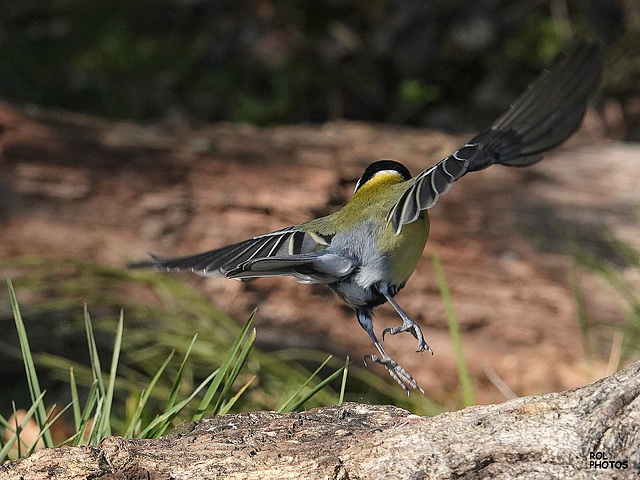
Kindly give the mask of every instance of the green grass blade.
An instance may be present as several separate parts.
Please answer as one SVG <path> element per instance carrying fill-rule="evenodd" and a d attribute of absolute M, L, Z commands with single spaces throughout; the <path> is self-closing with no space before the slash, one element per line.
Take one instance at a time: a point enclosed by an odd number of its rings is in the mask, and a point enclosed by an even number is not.
<path fill-rule="evenodd" d="M 348 374 L 348 371 L 350 363 L 350 359 L 348 355 L 347 354 L 345 361 L 345 362 L 343 370 L 343 374 L 339 398 L 339 402 L 337 403 L 341 404 L 344 403 L 344 399 L 345 395 L 347 378 Z"/>
<path fill-rule="evenodd" d="M 165 413 L 171 410 L 175 404 L 183 374 L 184 369 L 188 358 L 189 358 L 191 351 L 197 339 L 198 334 L 195 334 L 190 343 L 187 349 L 175 379 L 168 399 L 163 412 Z M 156 438 L 163 435 L 170 425 L 168 421 L 158 427 L 158 429 L 149 433 L 151 438 Z"/>
<path fill-rule="evenodd" d="M 171 392 L 168 399 L 164 410 L 165 412 L 171 409 L 175 403 L 179 389 L 182 378 L 183 372 L 188 359 L 199 334 L 195 334 L 192 339 L 187 349 L 182 362 L 178 371 L 176 377 L 172 386 Z"/>
<path fill-rule="evenodd" d="M 581 286 L 578 268 L 575 261 L 571 268 L 570 275 L 572 288 L 577 310 L 576 319 L 581 333 L 585 355 L 587 371 L 587 376 L 592 382 L 593 378 L 593 370 L 592 363 L 593 351 L 590 338 L 591 324 L 587 311 L 583 292 Z"/>
<path fill-rule="evenodd" d="M 0 425 L 1 425 L 5 428 L 11 428 L 9 424 L 7 419 L 5 419 L 0 413 Z M 1 435 L 0 438 L 0 445 L 3 445 L 3 440 Z"/>
<path fill-rule="evenodd" d="M 79 431 L 80 426 L 82 418 L 82 414 L 76 381 L 73 369 L 71 366 L 69 370 L 70 378 L 70 391 L 72 400 L 75 432 Z"/>
<path fill-rule="evenodd" d="M 277 413 L 286 413 L 292 410 L 294 408 L 289 408 L 289 406 L 295 399 L 320 371 L 331 359 L 333 355 L 329 355 L 324 361 L 307 379 L 290 397 L 282 406 L 277 409 Z"/>
<path fill-rule="evenodd" d="M 126 438 L 134 438 L 134 433 L 136 426 L 140 420 L 144 408 L 154 387 L 169 363 L 175 354 L 175 350 L 172 351 L 154 376 L 148 386 L 143 392 L 135 412 L 131 419 L 129 426 L 124 436 Z"/>
<path fill-rule="evenodd" d="M 45 422 L 43 426 L 39 431 L 38 435 L 34 441 L 28 446 L 26 452 L 21 456 L 27 457 L 32 454 L 35 450 L 37 446 L 38 442 L 42 437 L 45 432 L 50 431 L 50 426 L 51 424 L 50 419 L 53 414 L 56 407 L 56 403 L 50 407 L 46 417 Z"/>
<path fill-rule="evenodd" d="M 8 425 L 8 423 L 6 419 L 1 415 L 0 416 L 0 424 L 6 428 Z M 3 436 L 5 435 L 0 435 L 0 450 L 1 452 L 5 445 L 4 443 Z M 2 461 L 0 458 L 0 463 L 1 465 Z"/>
<path fill-rule="evenodd" d="M 292 405 L 287 411 L 294 411 L 303 406 L 305 402 L 315 395 L 319 391 L 336 378 L 344 371 L 345 367 L 343 366 L 331 375 L 323 380 L 314 387 L 305 395 Z"/>
<path fill-rule="evenodd" d="M 90 388 L 87 398 L 87 402 L 81 412 L 79 422 L 75 427 L 75 434 L 62 444 L 64 445 L 68 444 L 73 446 L 84 445 L 88 442 L 88 436 L 86 430 L 92 414 L 93 409 L 97 402 L 97 382 L 94 381 Z M 76 402 L 80 405 L 79 398 L 78 396 Z"/>
<path fill-rule="evenodd" d="M 40 407 L 42 406 L 42 402 L 45 392 L 42 392 L 35 400 L 30 407 L 21 423 L 14 428 L 10 426 L 8 422 L 6 422 L 5 427 L 8 431 L 13 432 L 12 436 L 7 440 L 0 452 L 0 464 L 6 460 L 14 443 L 18 440 L 18 449 L 20 449 L 20 445 L 19 434 Z M 15 405 L 14 407 L 14 414 L 15 412 Z"/>
<path fill-rule="evenodd" d="M 211 383 L 200 404 L 197 411 L 192 418 L 193 421 L 199 421 L 204 415 L 205 411 L 212 401 L 223 380 L 228 375 L 231 364 L 242 344 L 251 323 L 256 313 L 255 309 L 251 314 L 249 318 L 245 323 L 241 331 L 236 337 L 229 351 L 222 364 L 218 370 L 214 379 Z"/>
<path fill-rule="evenodd" d="M 256 378 L 255 375 L 250 378 L 228 402 L 220 408 L 217 414 L 220 415 L 224 415 L 228 413 L 233 406 L 242 395 L 244 392 Z"/>
<path fill-rule="evenodd" d="M 121 311 L 117 325 L 112 358 L 109 376 L 109 380 L 103 403 L 103 410 L 100 416 L 101 420 L 99 426 L 98 435 L 103 438 L 111 435 L 111 413 L 118 365 L 122 342 L 124 316 L 123 311 Z"/>
<path fill-rule="evenodd" d="M 73 437 L 71 444 L 75 446 L 80 445 L 84 445 L 88 439 L 86 429 L 91 417 L 99 396 L 97 391 L 98 389 L 96 380 L 91 385 L 87 398 L 87 401 L 82 411 L 79 424 L 76 428 L 76 433 Z"/>
<path fill-rule="evenodd" d="M 475 404 L 471 380 L 464 356 L 463 348 L 460 331 L 452 301 L 448 284 L 438 254 L 435 252 L 432 253 L 432 261 L 438 282 L 443 302 L 448 323 L 449 330 L 454 348 L 460 385 L 462 393 L 462 401 L 464 407 Z"/>
<path fill-rule="evenodd" d="M 248 356 L 255 342 L 256 336 L 256 329 L 254 328 L 249 335 L 240 352 L 233 368 L 230 373 L 225 379 L 222 390 L 219 395 L 215 405 L 211 413 L 213 415 L 218 415 L 221 406 L 223 402 L 245 363 Z"/>
<path fill-rule="evenodd" d="M 17 450 L 17 454 L 18 458 L 22 458 L 21 445 L 23 442 L 21 438 L 21 433 L 24 427 L 24 426 L 18 424 L 17 413 L 15 402 L 12 401 L 12 406 L 13 416 L 15 424 L 15 428 L 14 433 L 17 438 L 16 442 Z"/>
<path fill-rule="evenodd" d="M 626 322 L 623 328 L 627 339 L 626 356 L 633 352 L 637 354 L 640 336 L 640 296 L 636 285 L 627 276 L 623 271 L 605 258 L 600 257 L 581 246 L 574 240 L 571 244 L 573 255 L 576 261 L 601 277 L 624 302 Z M 614 241 L 613 245 L 620 256 L 632 267 L 638 270 L 638 260 L 640 253 L 629 245 L 624 245 L 621 240 Z"/>
<path fill-rule="evenodd" d="M 571 284 L 577 308 L 577 320 L 579 328 L 581 332 L 584 346 L 587 356 L 591 356 L 592 348 L 589 336 L 591 325 L 586 310 L 584 295 L 580 283 L 580 278 L 577 266 L 573 263 L 571 270 Z"/>
<path fill-rule="evenodd" d="M 191 394 L 190 396 L 177 404 L 170 410 L 156 417 L 138 436 L 138 438 L 157 438 L 149 436 L 149 433 L 155 429 L 160 430 L 163 425 L 169 422 L 203 389 L 208 384 L 212 381 L 217 374 L 217 370 L 208 376 Z"/>
<path fill-rule="evenodd" d="M 41 391 L 24 323 L 21 314 L 15 292 L 11 280 L 7 278 L 7 282 L 13 314 L 18 334 L 24 364 L 32 403 L 40 396 Z M 43 402 L 39 402 L 38 407 L 34 415 L 34 418 L 39 428 L 42 430 L 46 421 L 46 409 Z M 53 447 L 53 442 L 50 432 L 46 430 L 43 440 L 45 447 Z"/>
<path fill-rule="evenodd" d="M 97 382 L 97 388 L 100 396 L 104 398 L 105 391 L 101 367 L 91 320 L 86 303 L 84 306 L 84 320 L 89 352 L 90 358 L 90 363 L 94 380 Z"/>
<path fill-rule="evenodd" d="M 55 416 L 51 417 L 53 413 L 53 407 L 50 414 L 50 418 L 45 426 L 45 430 L 40 432 L 38 436 L 33 443 L 24 456 L 28 456 L 32 454 L 36 447 L 38 442 L 44 434 L 45 431 L 50 431 L 51 426 L 65 413 L 67 409 L 71 407 L 72 403 L 70 403 L 62 409 Z"/>
<path fill-rule="evenodd" d="M 635 286 L 628 280 L 604 258 L 598 257 L 583 247 L 575 245 L 573 247 L 573 253 L 577 260 L 583 264 L 588 268 L 603 277 L 612 288 L 634 308 L 640 308 L 640 299 L 637 294 Z"/>
<path fill-rule="evenodd" d="M 618 238 L 614 238 L 612 241 L 613 246 L 615 250 L 624 260 L 628 264 L 636 269 L 640 269 L 640 251 L 636 250 L 633 246 Z"/>
<path fill-rule="evenodd" d="M 99 426 L 101 421 L 101 415 L 103 412 L 104 397 L 98 395 L 95 405 L 95 415 L 93 418 L 93 422 L 90 422 L 91 426 L 87 435 L 87 445 L 96 445 L 101 439 L 99 432 Z"/>

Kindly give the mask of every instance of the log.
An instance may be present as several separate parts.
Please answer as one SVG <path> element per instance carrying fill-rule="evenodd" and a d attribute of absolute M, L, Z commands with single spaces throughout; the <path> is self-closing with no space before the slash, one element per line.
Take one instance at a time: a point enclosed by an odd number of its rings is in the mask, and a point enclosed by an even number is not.
<path fill-rule="evenodd" d="M 1 479 L 137 479 L 202 479 L 217 478 L 268 479 L 460 479 L 500 478 L 505 479 L 613 479 L 640 478 L 640 361 L 625 369 L 584 387 L 568 391 L 514 399 L 500 404 L 475 406 L 429 418 L 417 416 L 397 407 L 349 403 L 283 415 L 272 412 L 252 412 L 205 418 L 201 421 L 180 426 L 168 435 L 156 440 L 143 440 L 108 437 L 97 446 L 62 447 L 42 450 L 25 459 L 9 462 L 0 467 Z"/>

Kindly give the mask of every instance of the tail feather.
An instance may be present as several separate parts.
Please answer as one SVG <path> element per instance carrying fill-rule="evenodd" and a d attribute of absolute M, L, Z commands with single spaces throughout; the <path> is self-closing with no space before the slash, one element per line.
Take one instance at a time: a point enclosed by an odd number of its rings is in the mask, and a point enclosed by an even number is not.
<path fill-rule="evenodd" d="M 167 258 L 149 253 L 151 258 L 129 264 L 127 268 L 143 268 L 154 267 L 170 271 L 189 270 L 204 276 L 213 277 L 228 276 L 229 272 L 234 271 L 241 265 L 247 265 L 256 260 L 276 257 L 280 258 L 312 253 L 324 246 L 328 240 L 321 235 L 300 230 L 295 227 L 289 227 L 284 229 L 213 250 L 178 258 Z"/>

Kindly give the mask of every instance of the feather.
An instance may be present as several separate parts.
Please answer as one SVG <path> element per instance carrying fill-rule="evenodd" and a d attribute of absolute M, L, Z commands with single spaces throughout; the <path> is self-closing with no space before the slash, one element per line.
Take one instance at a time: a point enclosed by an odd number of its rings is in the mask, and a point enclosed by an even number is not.
<path fill-rule="evenodd" d="M 525 166 L 540 160 L 544 152 L 560 144 L 579 127 L 590 96 L 598 84 L 602 67 L 601 48 L 597 44 L 580 43 L 568 54 L 563 55 L 551 71 L 546 71 L 534 82 L 527 89 L 494 124 L 471 139 L 464 147 L 418 175 L 411 181 L 387 215 L 387 222 L 391 224 L 395 235 L 400 234 L 403 226 L 415 221 L 421 211 L 432 208 L 441 196 L 447 192 L 454 182 L 469 172 L 483 169 L 494 164 L 513 166 Z"/>
<path fill-rule="evenodd" d="M 353 261 L 336 254 L 319 252 L 321 253 L 304 254 L 282 257 L 261 258 L 244 262 L 226 273 L 226 278 L 243 279 L 271 276 L 293 276 L 305 283 L 333 283 L 351 273 L 355 267 Z"/>
<path fill-rule="evenodd" d="M 128 265 L 129 268 L 155 267 L 169 271 L 190 270 L 201 275 L 213 277 L 220 276 L 226 276 L 241 265 L 248 265 L 254 263 L 258 260 L 270 258 L 284 258 L 312 253 L 324 248 L 331 239 L 316 232 L 308 232 L 292 226 L 284 229 L 217 249 L 193 255 L 176 258 L 166 258 L 150 253 L 150 259 L 134 263 Z"/>

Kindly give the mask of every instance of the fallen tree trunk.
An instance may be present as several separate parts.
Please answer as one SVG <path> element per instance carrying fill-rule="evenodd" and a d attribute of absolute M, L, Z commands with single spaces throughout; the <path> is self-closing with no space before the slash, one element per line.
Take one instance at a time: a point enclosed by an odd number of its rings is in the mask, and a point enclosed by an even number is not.
<path fill-rule="evenodd" d="M 0 466 L 0 478 L 5 479 L 169 479 L 241 478 L 246 479 L 392 479 L 399 478 L 442 479 L 466 478 L 543 479 L 640 478 L 640 361 L 626 369 L 587 386 L 566 392 L 520 398 L 496 405 L 476 406 L 430 418 L 416 416 L 394 406 L 379 406 L 350 403 L 284 415 L 268 412 L 245 413 L 206 418 L 197 423 L 186 424 L 159 440 L 130 440 L 117 437 L 108 437 L 97 447 L 67 447 L 42 450 L 27 458 Z"/>

